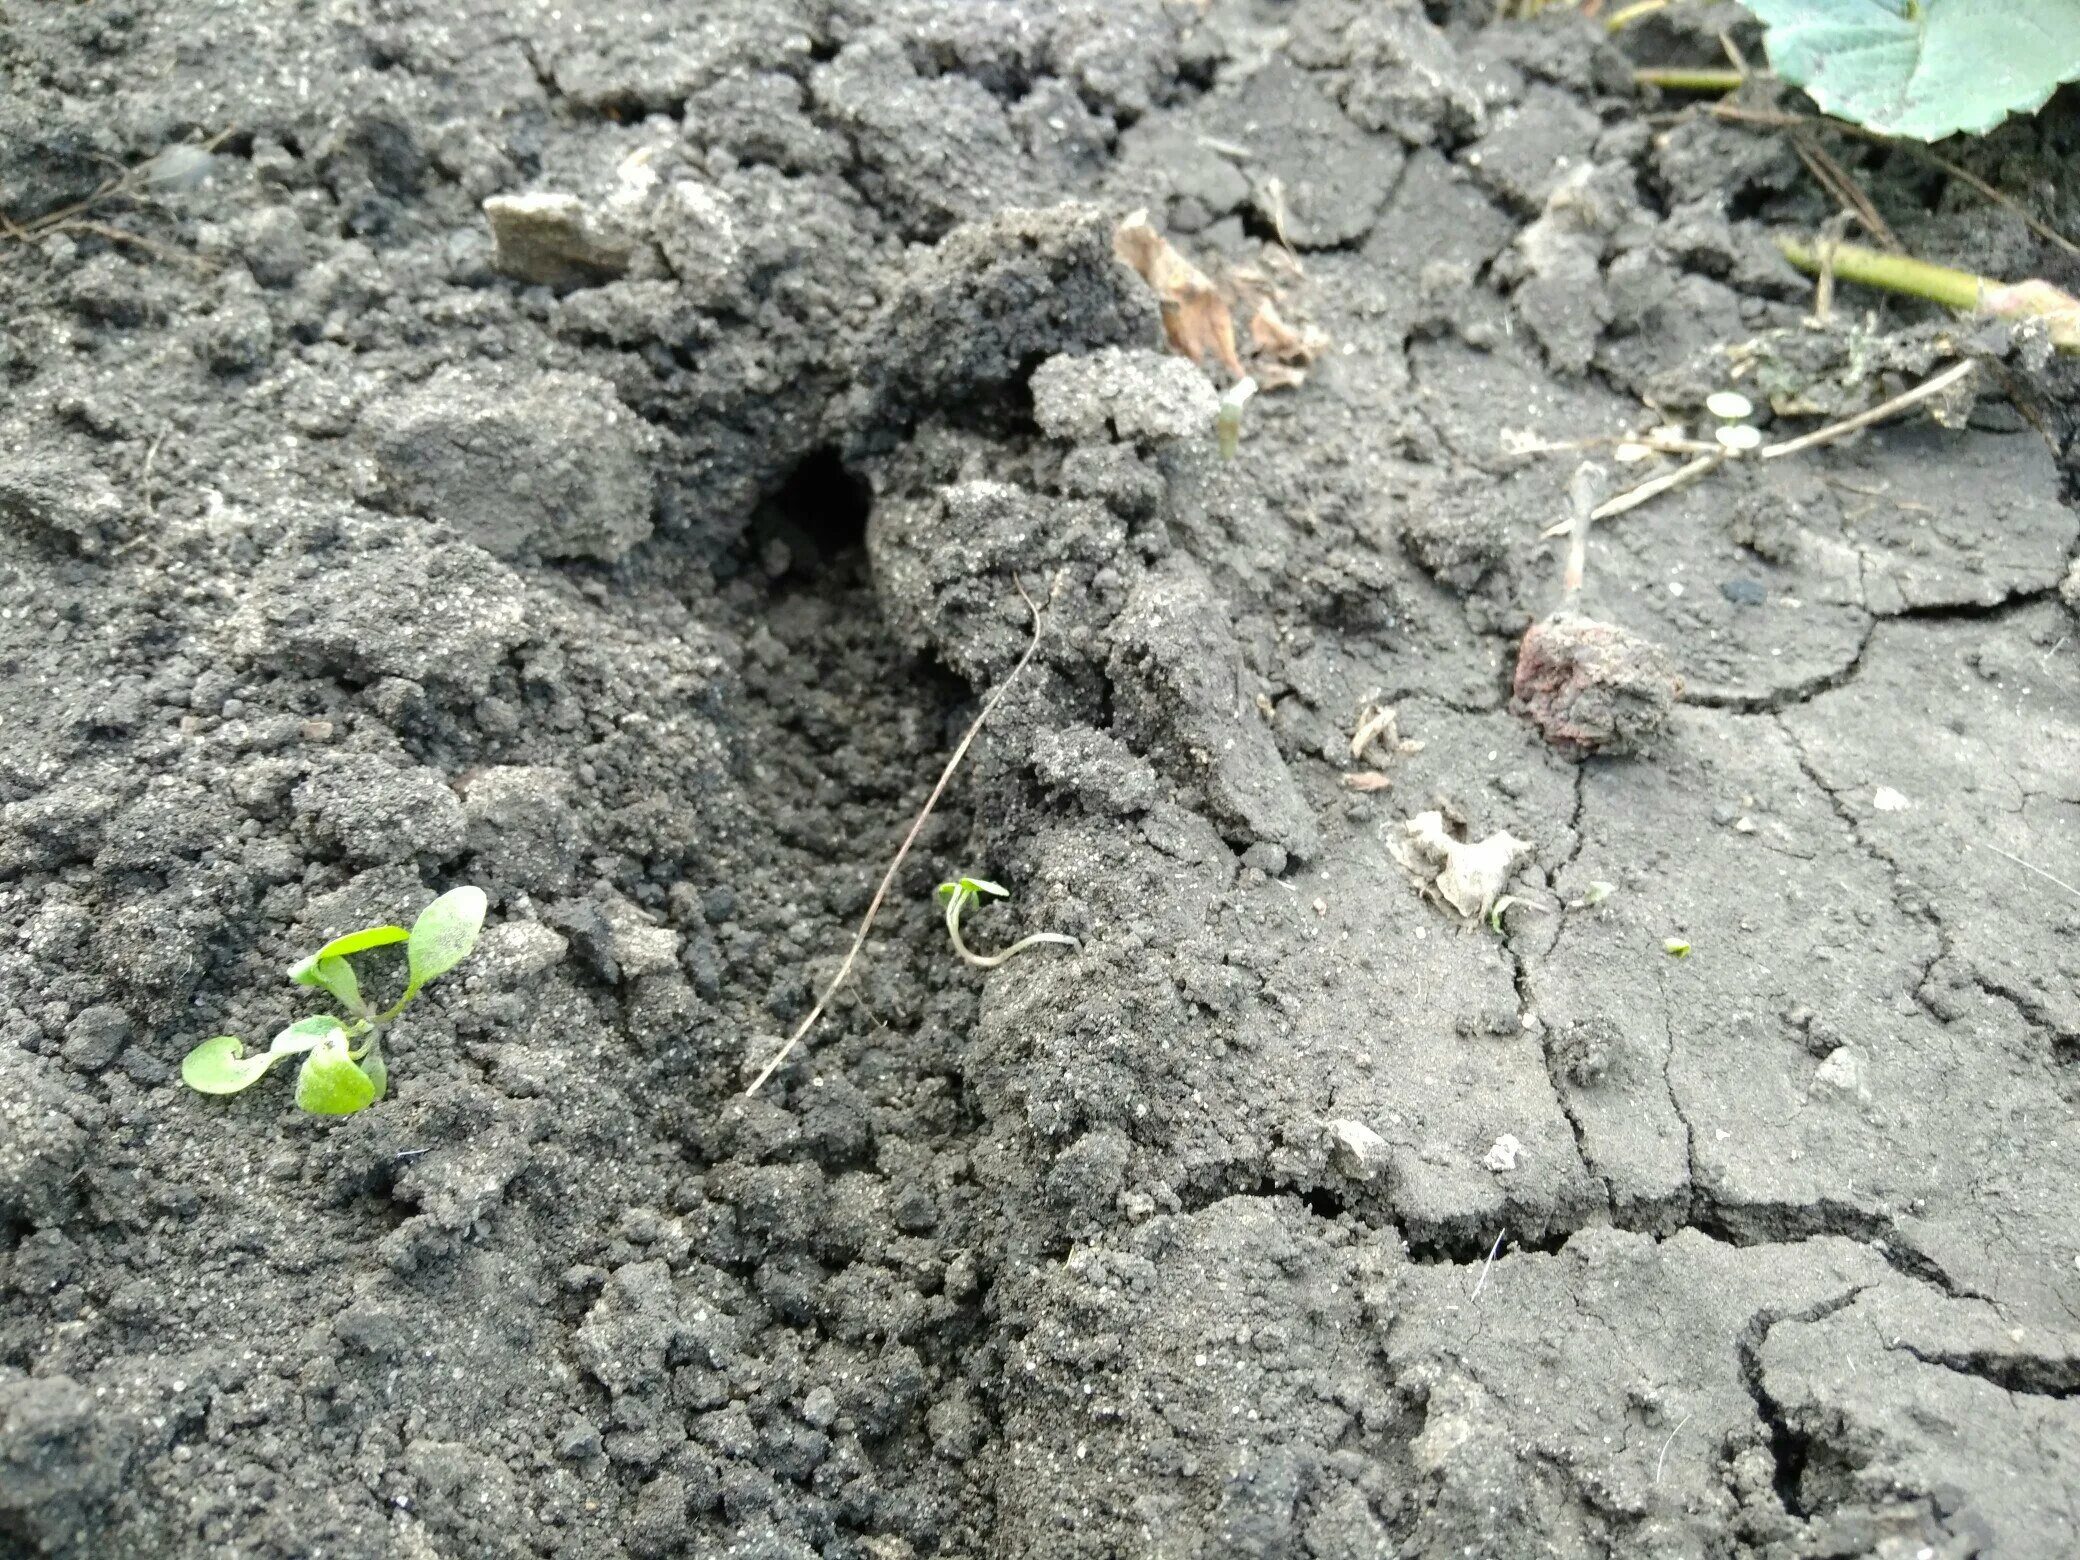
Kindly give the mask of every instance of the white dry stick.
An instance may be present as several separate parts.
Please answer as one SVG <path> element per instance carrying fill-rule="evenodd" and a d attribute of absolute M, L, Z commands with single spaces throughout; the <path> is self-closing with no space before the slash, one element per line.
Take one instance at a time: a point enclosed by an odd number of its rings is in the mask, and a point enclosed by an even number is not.
<path fill-rule="evenodd" d="M 1999 847 L 1980 841 L 1982 847 L 2033 873 L 2058 887 L 2076 899 L 2080 899 L 2080 890 L 2036 865 Z"/>
<path fill-rule="evenodd" d="M 1384 737 L 1389 748 L 1398 747 L 1400 741 L 1396 712 L 1393 707 L 1368 704 L 1361 712 L 1360 719 L 1351 743 L 1351 757 L 1354 762 L 1363 759 L 1366 749 L 1376 740 Z"/>
<path fill-rule="evenodd" d="M 1608 491 L 1606 475 L 1602 468 L 1589 461 L 1577 466 L 1570 481 L 1568 491 L 1573 513 L 1569 530 L 1569 542 L 1562 582 L 1563 605 L 1571 605 L 1580 592 L 1585 574 L 1587 536 L 1596 511 Z"/>
<path fill-rule="evenodd" d="M 1672 471 L 1644 483 L 1598 506 L 1591 514 L 1591 520 L 1608 519 L 1637 507 L 1666 492 L 1700 478 L 1724 462 L 1729 456 L 1723 451 L 1697 457 Z"/>
<path fill-rule="evenodd" d="M 1936 396 L 1971 373 L 1977 365 L 1974 359 L 1964 359 L 1919 385 L 1875 407 L 1797 438 L 1764 447 L 1759 452 L 1759 459 L 1767 460 L 1779 458 L 1840 439 Z"/>
<path fill-rule="evenodd" d="M 1477 1301 L 1485 1287 L 1507 1229 L 1498 1232 L 1472 1294 L 1472 1298 Z"/>
<path fill-rule="evenodd" d="M 754 1096 L 816 1023 L 851 972 L 890 889 L 924 825 L 978 734 L 1032 659 L 1041 641 L 1042 613 L 1014 576 L 1014 583 L 1032 615 L 1032 638 L 1017 663 L 993 692 L 959 741 L 883 876 L 841 966 L 812 1009 L 789 1038 L 785 1045 L 768 1061 L 744 1092 Z"/>
<path fill-rule="evenodd" d="M 1673 1428 L 1664 1442 L 1656 1461 L 1653 1482 L 1657 1487 L 1660 1482 L 1666 1457 L 1673 1441 L 1693 1415 L 1687 1414 Z"/>

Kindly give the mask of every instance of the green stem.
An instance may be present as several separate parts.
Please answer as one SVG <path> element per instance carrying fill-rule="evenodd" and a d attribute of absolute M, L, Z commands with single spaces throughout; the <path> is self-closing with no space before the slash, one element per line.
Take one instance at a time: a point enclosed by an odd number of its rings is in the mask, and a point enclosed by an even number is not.
<path fill-rule="evenodd" d="M 1985 290 L 1994 284 L 1984 277 L 1899 255 L 1891 254 L 1855 245 L 1811 246 L 1792 238 L 1780 237 L 1777 244 L 1791 264 L 1810 275 L 1820 275 L 1824 267 L 1838 279 L 1926 299 L 1953 309 L 1971 312 L 1981 307 Z"/>
<path fill-rule="evenodd" d="M 1730 68 L 1642 67 L 1634 70 L 1633 77 L 1636 84 L 1656 87 L 1663 90 L 1705 93 L 1725 93 L 1735 91 L 1743 85 L 1745 78 L 1743 71 Z"/>
<path fill-rule="evenodd" d="M 382 1037 L 388 1025 L 387 1017 L 372 1020 L 364 1019 L 348 1031 L 349 1039 L 367 1036 L 366 1040 L 358 1049 L 350 1048 L 349 1055 L 351 1059 L 358 1061 L 373 1049 L 379 1048 Z"/>

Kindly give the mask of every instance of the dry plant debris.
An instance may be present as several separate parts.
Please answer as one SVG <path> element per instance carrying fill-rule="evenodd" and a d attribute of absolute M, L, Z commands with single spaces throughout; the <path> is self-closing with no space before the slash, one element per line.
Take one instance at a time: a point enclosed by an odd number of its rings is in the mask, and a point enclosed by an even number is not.
<path fill-rule="evenodd" d="M 1389 849 L 1399 864 L 1415 878 L 1427 894 L 1434 893 L 1466 920 L 1488 916 L 1519 860 L 1532 852 L 1530 844 L 1502 830 L 1476 842 L 1455 838 L 1441 811 L 1432 809 L 1408 819 L 1403 825 L 1404 841 L 1390 842 Z"/>
<path fill-rule="evenodd" d="M 1211 374 L 1218 368 L 1232 383 L 1252 379 L 1258 389 L 1269 390 L 1295 387 L 1305 381 L 1307 369 L 1333 345 L 1325 332 L 1310 323 L 1290 321 L 1280 307 L 1281 289 L 1266 270 L 1257 266 L 1237 267 L 1217 282 L 1187 258 L 1152 226 L 1145 211 L 1134 212 L 1119 225 L 1114 234 L 1114 252 L 1149 284 L 1158 295 L 1170 348 Z M 1246 365 L 1234 324 L 1238 308 L 1246 315 L 1250 361 Z M 1297 273 L 1297 264 L 1285 258 L 1286 268 Z"/>
<path fill-rule="evenodd" d="M 1234 381 L 1248 377 L 1238 355 L 1232 316 L 1227 301 L 1209 277 L 1180 253 L 1150 223 L 1145 212 L 1134 212 L 1114 232 L 1114 252 L 1156 291 L 1171 348 L 1209 372 L 1218 366 Z"/>

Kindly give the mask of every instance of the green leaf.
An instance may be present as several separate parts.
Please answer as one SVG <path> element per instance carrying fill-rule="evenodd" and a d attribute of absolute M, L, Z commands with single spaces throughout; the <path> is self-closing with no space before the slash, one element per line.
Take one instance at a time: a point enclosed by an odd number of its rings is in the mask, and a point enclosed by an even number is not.
<path fill-rule="evenodd" d="M 958 895 L 962 910 L 979 901 L 984 893 L 1000 898 L 1009 898 L 1008 890 L 993 882 L 963 876 L 956 882 L 944 882 L 936 886 L 935 895 L 941 905 Z"/>
<path fill-rule="evenodd" d="M 1960 131 L 1978 133 L 1992 129 L 2010 114 L 2039 109 L 2060 83 L 2080 77 L 2080 0 L 1746 0 L 1747 7 L 1767 25 L 1766 48 L 1776 75 L 1805 89 L 1823 110 L 1882 133 L 1932 141 Z"/>
<path fill-rule="evenodd" d="M 408 953 L 410 979 L 406 995 L 412 995 L 427 982 L 448 971 L 466 957 L 476 942 L 487 908 L 487 895 L 477 887 L 462 887 L 440 896 L 419 915 L 409 934 Z"/>
<path fill-rule="evenodd" d="M 299 1072 L 296 1091 L 296 1104 L 306 1112 L 322 1115 L 347 1115 L 360 1111 L 375 1100 L 377 1093 L 373 1080 L 348 1057 L 343 1035 L 339 1043 L 320 1045 L 307 1056 Z"/>
<path fill-rule="evenodd" d="M 242 1042 L 237 1036 L 221 1035 L 202 1042 L 187 1053 L 181 1064 L 181 1078 L 192 1090 L 213 1095 L 227 1095 L 239 1092 L 258 1080 L 284 1053 L 270 1051 L 256 1056 L 246 1056 Z"/>
<path fill-rule="evenodd" d="M 291 967 L 289 972 L 291 980 L 302 985 L 320 987 L 328 991 L 351 1012 L 359 1014 L 364 1010 L 357 979 L 352 967 L 342 956 L 313 955 Z"/>
<path fill-rule="evenodd" d="M 276 1058 L 307 1052 L 337 1037 L 342 1044 L 346 1040 L 345 1030 L 339 1020 L 328 1014 L 302 1019 L 286 1027 L 277 1034 L 271 1043 L 269 1055 Z"/>
<path fill-rule="evenodd" d="M 299 972 L 312 970 L 320 961 L 333 958 L 343 959 L 367 950 L 406 941 L 410 934 L 404 928 L 385 924 L 342 935 L 329 941 L 314 954 L 291 968 L 291 977 L 302 984 L 311 985 L 319 984 L 313 979 L 307 979 Z"/>

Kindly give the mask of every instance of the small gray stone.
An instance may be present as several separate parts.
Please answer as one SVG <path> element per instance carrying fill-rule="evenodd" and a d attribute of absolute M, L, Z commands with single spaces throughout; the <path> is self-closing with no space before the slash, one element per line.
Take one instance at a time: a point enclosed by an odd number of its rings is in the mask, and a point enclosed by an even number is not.
<path fill-rule="evenodd" d="M 1364 1124 L 1351 1119 L 1338 1119 L 1328 1124 L 1333 1143 L 1332 1162 L 1341 1173 L 1355 1180 L 1370 1180 L 1385 1166 L 1389 1149 L 1383 1138 Z"/>
<path fill-rule="evenodd" d="M 494 243 L 493 266 L 502 273 L 527 282 L 559 288 L 581 288 L 618 277 L 628 270 L 634 251 L 633 239 L 596 214 L 576 195 L 554 192 L 491 196 L 483 205 Z"/>

